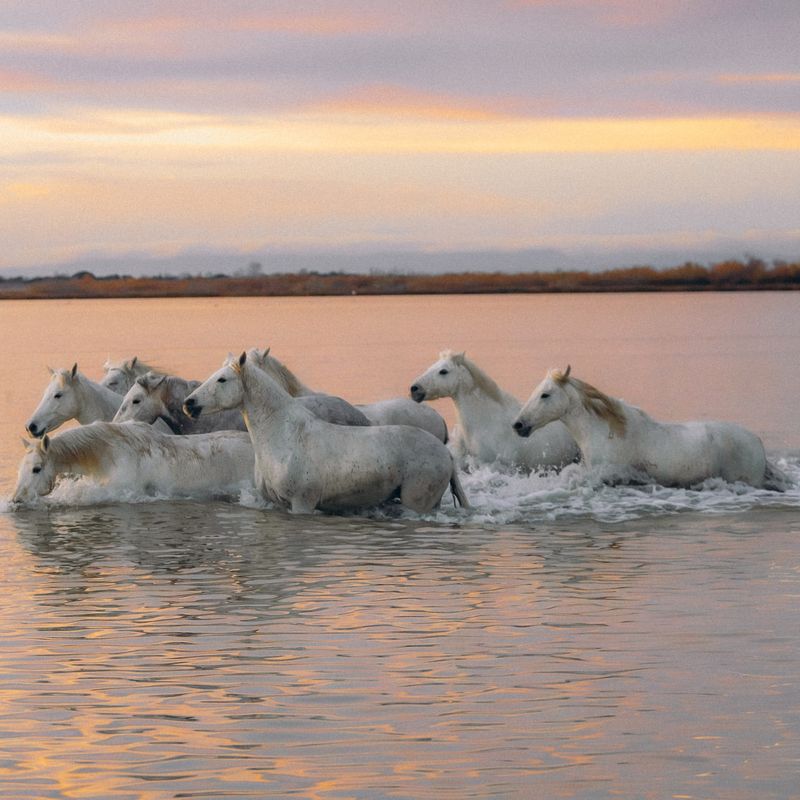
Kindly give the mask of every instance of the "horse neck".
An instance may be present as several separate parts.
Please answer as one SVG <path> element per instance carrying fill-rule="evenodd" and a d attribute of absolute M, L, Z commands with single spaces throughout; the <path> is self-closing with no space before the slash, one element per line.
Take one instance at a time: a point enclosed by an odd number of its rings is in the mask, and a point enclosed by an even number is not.
<path fill-rule="evenodd" d="M 241 377 L 243 392 L 242 411 L 248 431 L 263 429 L 271 426 L 276 413 L 286 408 L 292 403 L 293 399 L 289 393 L 264 371 L 246 362 L 241 368 Z"/>
<path fill-rule="evenodd" d="M 77 383 L 77 392 L 79 396 L 79 408 L 76 418 L 79 423 L 86 424 L 99 420 L 109 421 L 113 418 L 122 402 L 123 397 L 79 373 Z"/>
<path fill-rule="evenodd" d="M 469 380 L 461 383 L 453 396 L 459 423 L 463 431 L 478 433 L 492 426 L 502 425 L 504 434 L 506 425 L 510 428 L 510 422 L 520 410 L 521 405 L 515 398 L 503 390 L 485 373 L 474 365 L 467 368 Z"/>
<path fill-rule="evenodd" d="M 585 460 L 590 464 L 595 456 L 602 458 L 603 452 L 609 450 L 613 444 L 625 439 L 625 432 L 620 430 L 610 422 L 585 406 L 583 394 L 580 389 L 568 383 L 565 387 L 570 399 L 568 408 L 561 420 L 578 445 Z M 630 419 L 629 406 L 621 401 L 614 400 L 623 416 L 627 427 Z"/>
<path fill-rule="evenodd" d="M 47 458 L 52 462 L 56 474 L 71 473 L 85 475 L 92 475 L 98 472 L 103 464 L 109 457 L 109 448 L 107 443 L 100 439 L 88 436 L 85 429 L 79 428 L 65 433 L 51 440 Z"/>

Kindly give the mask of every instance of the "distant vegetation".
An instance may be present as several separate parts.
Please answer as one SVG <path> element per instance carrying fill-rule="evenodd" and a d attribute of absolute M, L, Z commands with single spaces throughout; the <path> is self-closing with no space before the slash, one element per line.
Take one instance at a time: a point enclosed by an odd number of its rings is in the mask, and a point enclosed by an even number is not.
<path fill-rule="evenodd" d="M 252 264 L 240 275 L 167 276 L 145 277 L 117 276 L 97 277 L 87 271 L 72 275 L 41 278 L 0 278 L 0 299 L 95 298 L 211 296 L 395 295 L 400 294 L 516 293 L 770 290 L 800 289 L 800 262 L 775 261 L 770 264 L 756 258 L 744 260 L 728 260 L 708 266 L 692 263 L 667 269 L 657 269 L 645 266 L 594 272 L 585 271 L 529 272 L 512 274 L 475 272 L 431 275 L 411 274 L 361 274 L 308 272 L 260 275 L 260 265 Z"/>

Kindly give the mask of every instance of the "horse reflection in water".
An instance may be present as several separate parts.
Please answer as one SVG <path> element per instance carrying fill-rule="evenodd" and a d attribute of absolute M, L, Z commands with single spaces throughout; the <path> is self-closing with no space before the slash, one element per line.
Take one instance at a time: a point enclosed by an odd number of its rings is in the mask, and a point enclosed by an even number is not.
<path fill-rule="evenodd" d="M 660 484 L 668 486 L 691 486 L 717 476 L 728 482 L 742 482 L 753 486 L 781 490 L 785 488 L 786 479 L 767 461 L 763 444 L 756 434 L 734 423 L 711 421 L 707 422 L 663 423 L 653 419 L 643 411 L 620 400 L 610 397 L 589 384 L 572 376 L 569 365 L 564 371 L 551 370 L 534 391 L 511 427 L 523 438 L 555 420 L 561 420 L 576 440 L 587 468 L 601 470 L 616 481 L 643 475 Z"/>
<path fill-rule="evenodd" d="M 162 497 L 230 497 L 253 487 L 254 463 L 253 450 L 247 433 L 231 431 L 185 436 L 164 434 L 143 423 L 120 424 L 97 422 L 31 443 L 26 441 L 27 452 L 20 465 L 12 503 L 33 504 L 39 497 L 50 494 L 61 475 L 87 476 L 99 483 L 111 485 L 132 496 L 151 495 Z"/>

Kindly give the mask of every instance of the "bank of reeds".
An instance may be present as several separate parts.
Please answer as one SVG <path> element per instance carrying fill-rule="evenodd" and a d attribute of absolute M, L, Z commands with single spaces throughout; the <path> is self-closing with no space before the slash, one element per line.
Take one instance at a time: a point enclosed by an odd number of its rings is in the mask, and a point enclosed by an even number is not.
<path fill-rule="evenodd" d="M 121 276 L 96 277 L 88 272 L 45 278 L 0 278 L 0 298 L 8 299 L 243 296 L 368 295 L 419 294 L 606 292 L 780 290 L 800 289 L 800 262 L 777 261 L 770 264 L 754 257 L 744 261 L 730 260 L 706 266 L 690 262 L 665 270 L 646 266 L 607 270 L 599 272 L 582 271 L 529 272 L 511 274 L 471 272 L 429 275 L 380 273 L 364 274 L 306 272 L 240 276 L 219 275 L 135 277 Z"/>

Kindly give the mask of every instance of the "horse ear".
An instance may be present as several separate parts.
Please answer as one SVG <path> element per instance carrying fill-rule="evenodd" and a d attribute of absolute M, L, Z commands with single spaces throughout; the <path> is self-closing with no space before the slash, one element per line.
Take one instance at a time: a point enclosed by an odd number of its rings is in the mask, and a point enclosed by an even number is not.
<path fill-rule="evenodd" d="M 78 370 L 78 366 L 77 362 L 75 362 L 72 367 L 70 374 L 70 378 L 75 378 L 76 375 Z"/>
<path fill-rule="evenodd" d="M 247 357 L 247 352 L 243 351 L 239 357 L 238 362 L 239 366 L 241 367 L 245 364 Z"/>
<path fill-rule="evenodd" d="M 40 450 L 45 454 L 49 448 L 50 442 L 50 437 L 46 433 L 40 441 Z"/>
<path fill-rule="evenodd" d="M 35 445 L 29 440 L 24 437 L 20 437 L 22 443 L 26 451 L 30 452 L 34 449 Z"/>
<path fill-rule="evenodd" d="M 48 365 L 46 368 L 51 375 L 54 375 L 56 372 L 57 371 Z"/>
<path fill-rule="evenodd" d="M 134 356 L 131 360 L 130 363 L 130 367 L 131 369 L 135 368 L 136 365 L 138 360 L 138 356 Z"/>
<path fill-rule="evenodd" d="M 161 375 L 152 372 L 148 372 L 146 378 L 147 376 L 147 388 L 151 390 L 155 389 L 166 379 L 167 375 Z"/>
<path fill-rule="evenodd" d="M 263 352 L 263 356 L 265 359 L 268 355 L 269 357 L 270 349 L 271 349 L 268 345 L 264 350 Z"/>
<path fill-rule="evenodd" d="M 571 365 L 568 364 L 563 374 L 563 378 L 566 379 L 569 377 L 571 370 Z"/>

